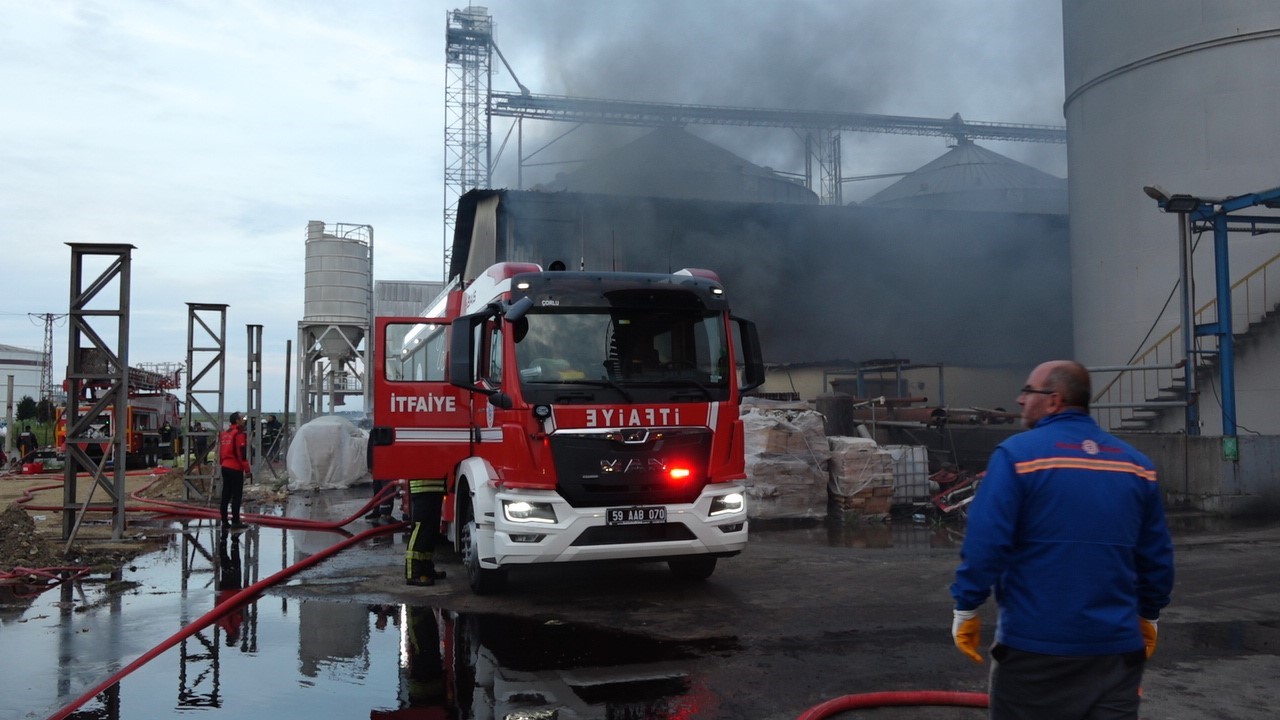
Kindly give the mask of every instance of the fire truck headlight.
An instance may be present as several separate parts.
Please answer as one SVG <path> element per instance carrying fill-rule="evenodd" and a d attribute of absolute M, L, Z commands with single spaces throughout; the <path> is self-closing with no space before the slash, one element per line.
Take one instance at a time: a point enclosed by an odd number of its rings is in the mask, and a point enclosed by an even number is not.
<path fill-rule="evenodd" d="M 503 501 L 504 516 L 508 521 L 520 523 L 556 523 L 556 517 L 553 507 L 548 503 L 533 503 L 525 501 Z"/>
<path fill-rule="evenodd" d="M 711 504 L 709 515 L 712 517 L 741 512 L 744 508 L 744 497 L 742 493 L 735 492 L 713 498 Z"/>

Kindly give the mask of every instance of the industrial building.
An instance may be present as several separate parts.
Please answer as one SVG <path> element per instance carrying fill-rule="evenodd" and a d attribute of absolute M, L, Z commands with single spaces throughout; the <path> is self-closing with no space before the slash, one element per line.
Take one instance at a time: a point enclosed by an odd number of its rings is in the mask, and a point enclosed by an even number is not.
<path fill-rule="evenodd" d="M 41 373 L 45 363 L 44 354 L 39 351 L 8 345 L 0 345 L 0 400 L 6 408 L 11 402 L 16 410 L 16 404 L 25 397 L 30 397 L 35 400 L 39 400 L 41 395 Z M 9 380 L 12 376 L 12 396 L 9 395 Z"/>
<path fill-rule="evenodd" d="M 452 273 L 469 279 L 495 261 L 523 261 L 574 268 L 667 272 L 684 267 L 713 268 L 724 280 L 739 313 L 760 323 L 767 359 L 777 370 L 766 392 L 791 392 L 797 374 L 809 375 L 817 369 L 850 368 L 862 359 L 896 358 L 990 371 L 985 387 L 966 387 L 964 404 L 1007 405 L 1027 366 L 1045 358 L 1071 355 L 1070 283 L 1066 220 L 1063 215 L 717 201 L 621 195 L 476 190 L 461 199 Z M 801 396 L 809 400 L 832 389 L 808 384 Z M 921 377 L 936 398 L 935 372 Z"/>

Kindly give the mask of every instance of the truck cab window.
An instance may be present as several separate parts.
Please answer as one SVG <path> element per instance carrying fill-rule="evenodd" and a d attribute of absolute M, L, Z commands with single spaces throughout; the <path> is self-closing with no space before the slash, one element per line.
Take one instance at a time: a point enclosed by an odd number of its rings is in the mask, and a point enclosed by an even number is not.
<path fill-rule="evenodd" d="M 385 377 L 391 381 L 444 381 L 444 367 L 447 339 L 444 325 L 396 323 L 388 325 L 385 334 Z"/>

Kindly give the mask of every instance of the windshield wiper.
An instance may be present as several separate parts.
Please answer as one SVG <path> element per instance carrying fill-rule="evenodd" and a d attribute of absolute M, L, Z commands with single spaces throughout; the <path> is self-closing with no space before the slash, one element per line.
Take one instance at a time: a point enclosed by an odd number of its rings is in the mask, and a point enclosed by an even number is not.
<path fill-rule="evenodd" d="M 686 387 L 692 387 L 698 389 L 704 395 L 707 400 L 715 400 L 714 395 L 711 389 L 704 384 L 696 380 L 687 378 L 664 378 L 662 379 L 637 381 L 632 383 L 634 385 L 643 385 L 649 387 L 667 387 L 671 386 Z"/>
<path fill-rule="evenodd" d="M 553 384 L 572 385 L 586 385 L 596 387 L 603 387 L 615 390 L 630 404 L 634 404 L 634 400 L 630 394 L 621 385 L 610 379 L 598 380 L 574 379 L 576 380 L 561 380 Z"/>

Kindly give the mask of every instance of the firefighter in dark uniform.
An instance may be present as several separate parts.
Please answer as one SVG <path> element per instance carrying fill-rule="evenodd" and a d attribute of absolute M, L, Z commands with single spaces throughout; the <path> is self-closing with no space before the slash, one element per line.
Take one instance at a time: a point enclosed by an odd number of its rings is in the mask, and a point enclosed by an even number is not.
<path fill-rule="evenodd" d="M 405 572 L 407 584 L 415 586 L 432 586 L 436 580 L 445 578 L 445 572 L 436 570 L 433 560 L 433 550 L 440 526 L 442 501 L 446 485 L 442 478 L 431 479 L 414 479 L 409 481 L 410 501 L 410 511 L 412 526 L 410 538 L 406 550 Z"/>
<path fill-rule="evenodd" d="M 400 708 L 392 710 L 371 710 L 370 720 L 451 720 L 458 717 L 451 694 L 441 654 L 442 633 L 435 610 L 429 607 L 409 606 L 407 610 L 406 636 L 409 642 L 407 660 L 401 670 Z"/>

